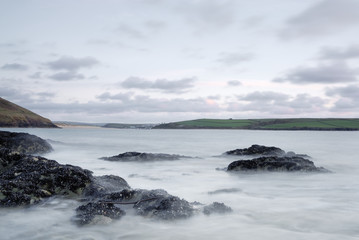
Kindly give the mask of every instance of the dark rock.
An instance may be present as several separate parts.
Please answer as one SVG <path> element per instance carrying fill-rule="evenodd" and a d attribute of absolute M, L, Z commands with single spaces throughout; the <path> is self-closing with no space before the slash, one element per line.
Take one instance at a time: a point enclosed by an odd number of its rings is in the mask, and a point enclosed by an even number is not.
<path fill-rule="evenodd" d="M 110 222 L 115 219 L 119 219 L 126 214 L 125 213 L 125 212 L 118 207 L 114 206 L 114 204 L 110 203 L 98 202 L 94 203 L 92 202 L 81 206 L 76 209 L 76 216 L 73 220 L 79 225 L 96 224 L 100 223 L 105 224 Z"/>
<path fill-rule="evenodd" d="M 113 192 L 117 192 L 121 191 L 125 189 L 130 189 L 130 187 L 126 181 L 122 178 L 118 176 L 110 175 L 106 175 L 104 176 L 99 176 L 93 177 L 91 184 L 86 188 L 84 192 L 84 196 L 88 197 L 97 198 L 101 197 L 105 195 Z"/>
<path fill-rule="evenodd" d="M 305 158 L 296 156 L 292 157 L 285 157 L 270 156 L 266 157 L 261 157 L 249 160 L 241 160 L 235 161 L 228 165 L 227 171 L 283 171 L 294 172 L 292 171 L 313 172 L 328 172 L 323 168 L 319 168 L 315 166 L 313 162 Z"/>
<path fill-rule="evenodd" d="M 175 196 L 169 195 L 166 191 L 162 190 L 146 190 L 138 189 L 134 190 L 128 189 L 122 190 L 124 191 L 109 194 L 103 197 L 100 201 L 117 204 L 132 205 L 137 215 L 154 218 L 156 219 L 169 220 L 187 218 L 193 215 L 194 209 L 190 203 L 185 200 L 179 198 Z"/>
<path fill-rule="evenodd" d="M 229 151 L 228 151 L 224 154 L 231 155 L 241 155 L 239 156 L 248 155 L 259 155 L 272 156 L 270 155 L 276 156 L 280 156 L 285 154 L 285 150 L 284 152 L 282 149 L 275 147 L 270 147 L 259 145 L 252 145 L 251 147 L 242 149 L 237 149 Z"/>
<path fill-rule="evenodd" d="M 37 203 L 44 199 L 57 195 L 72 197 L 76 197 L 81 196 L 86 186 L 90 184 L 92 180 L 92 175 L 90 171 L 71 165 L 62 165 L 52 160 L 37 156 L 25 155 L 18 154 L 6 149 L 0 149 L 0 206 L 14 206 L 27 205 Z"/>
<path fill-rule="evenodd" d="M 203 213 L 206 215 L 217 214 L 223 214 L 232 212 L 232 209 L 224 204 L 224 203 L 213 202 L 213 203 L 209 205 L 204 207 L 203 209 Z"/>
<path fill-rule="evenodd" d="M 31 135 L 27 133 L 19 133 L 3 131 L 0 131 L 0 147 L 9 149 L 12 151 L 17 152 L 21 154 L 42 154 L 47 153 L 53 150 L 50 144 L 43 139 L 40 138 L 34 135 Z"/>
<path fill-rule="evenodd" d="M 186 156 L 177 155 L 173 154 L 153 153 L 149 153 L 131 152 L 126 152 L 115 156 L 109 157 L 103 157 L 99 159 L 101 159 L 111 161 L 120 161 L 125 162 L 138 161 L 142 162 L 147 161 L 152 161 L 171 160 L 178 160 L 182 158 L 190 158 Z"/>

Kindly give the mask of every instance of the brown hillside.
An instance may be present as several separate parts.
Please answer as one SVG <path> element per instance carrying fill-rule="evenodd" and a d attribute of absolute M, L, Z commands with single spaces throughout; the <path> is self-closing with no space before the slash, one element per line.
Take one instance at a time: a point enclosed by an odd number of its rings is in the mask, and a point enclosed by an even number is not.
<path fill-rule="evenodd" d="M 53 124 L 50 120 L 28 110 L 15 104 L 4 99 L 0 97 L 0 127 L 28 127 L 51 128 L 56 128 L 57 126 Z"/>

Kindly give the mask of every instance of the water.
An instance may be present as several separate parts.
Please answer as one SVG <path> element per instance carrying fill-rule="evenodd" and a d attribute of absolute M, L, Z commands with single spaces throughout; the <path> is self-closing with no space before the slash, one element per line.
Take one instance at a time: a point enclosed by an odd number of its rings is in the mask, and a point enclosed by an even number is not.
<path fill-rule="evenodd" d="M 65 129 L 6 129 L 13 131 L 25 131 L 51 141 L 55 151 L 44 156 L 64 164 L 76 165 L 93 171 L 95 175 L 115 174 L 125 178 L 132 188 L 157 189 L 164 189 L 171 194 L 190 201 L 197 201 L 207 204 L 217 201 L 225 203 L 233 209 L 233 213 L 225 215 L 195 216 L 189 219 L 170 222 L 158 221 L 137 216 L 128 215 L 110 225 L 90 226 L 80 228 L 71 223 L 71 219 L 74 215 L 74 209 L 80 204 L 76 201 L 60 199 L 54 199 L 35 207 L 20 209 L 0 209 L 0 239 L 84 239 L 262 239 L 315 239 L 320 240 L 359 239 L 359 159 L 357 154 L 359 143 L 359 132 L 270 131 L 222 130 L 126 130 L 91 128 L 67 128 Z M 253 144 L 259 144 L 279 147 L 285 150 L 310 155 L 316 166 L 322 166 L 334 172 L 330 174 L 269 173 L 261 174 L 231 174 L 215 169 L 225 167 L 237 158 L 223 158 L 220 154 L 231 149 L 248 147 Z M 179 161 L 166 161 L 147 163 L 130 163 L 108 162 L 97 158 L 115 155 L 127 151 L 176 154 L 198 157 Z"/>

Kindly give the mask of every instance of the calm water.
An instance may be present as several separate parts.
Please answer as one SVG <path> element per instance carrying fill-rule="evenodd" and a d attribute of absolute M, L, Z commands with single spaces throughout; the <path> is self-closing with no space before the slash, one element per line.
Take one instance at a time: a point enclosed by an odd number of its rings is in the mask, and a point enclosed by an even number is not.
<path fill-rule="evenodd" d="M 13 131 L 25 131 L 51 141 L 55 151 L 45 156 L 64 164 L 76 165 L 93 171 L 95 175 L 114 174 L 125 178 L 132 188 L 164 189 L 171 194 L 190 201 L 197 201 L 207 204 L 217 201 L 224 203 L 234 209 L 233 213 L 225 215 L 195 216 L 189 219 L 171 222 L 157 221 L 141 217 L 128 215 L 115 223 L 105 226 L 91 226 L 79 228 L 70 221 L 78 204 L 76 201 L 56 199 L 28 209 L 0 209 L 0 239 L 159 239 L 303 239 L 330 240 L 359 239 L 359 159 L 358 154 L 359 132 L 270 131 L 222 130 L 133 130 L 69 128 L 65 129 L 9 129 Z M 223 158 L 220 154 L 231 149 L 248 147 L 253 144 L 260 144 L 279 147 L 286 151 L 291 151 L 310 155 L 316 166 L 322 166 L 334 172 L 330 174 L 293 174 L 281 173 L 259 174 L 231 174 L 215 169 L 224 167 L 238 158 Z M 99 157 L 115 155 L 127 151 L 178 154 L 199 157 L 178 161 L 167 161 L 147 163 L 122 163 L 99 160 Z M 215 190 L 234 189 L 236 191 L 209 194 Z"/>

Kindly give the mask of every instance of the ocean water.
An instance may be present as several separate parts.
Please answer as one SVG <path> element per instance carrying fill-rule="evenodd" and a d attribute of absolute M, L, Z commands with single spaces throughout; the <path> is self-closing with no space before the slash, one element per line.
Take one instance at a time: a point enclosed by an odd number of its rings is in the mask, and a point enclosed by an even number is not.
<path fill-rule="evenodd" d="M 200 214 L 189 219 L 173 221 L 159 221 L 129 214 L 119 220 L 107 225 L 78 227 L 71 222 L 79 202 L 56 198 L 33 207 L 28 208 L 0 209 L 0 239 L 72 239 L 213 239 L 299 239 L 334 240 L 359 239 L 359 132 L 295 131 L 202 130 L 147 130 L 125 129 L 79 128 L 65 128 L 63 129 L 1 129 L 20 132 L 28 132 L 48 140 L 52 144 L 54 151 L 44 156 L 64 164 L 76 165 L 93 171 L 95 175 L 113 174 L 123 177 L 132 188 L 155 189 L 163 189 L 174 195 L 192 202 L 197 201 L 208 205 L 215 201 L 224 203 L 232 208 L 233 212 L 229 214 L 207 216 Z M 316 166 L 324 167 L 333 172 L 326 174 L 287 173 L 235 174 L 219 170 L 240 157 L 222 157 L 222 153 L 229 150 L 248 147 L 253 144 L 281 147 L 283 150 L 310 155 Z M 126 163 L 103 161 L 100 157 L 116 155 L 128 151 L 177 154 L 195 157 L 190 159 L 144 163 Z"/>

